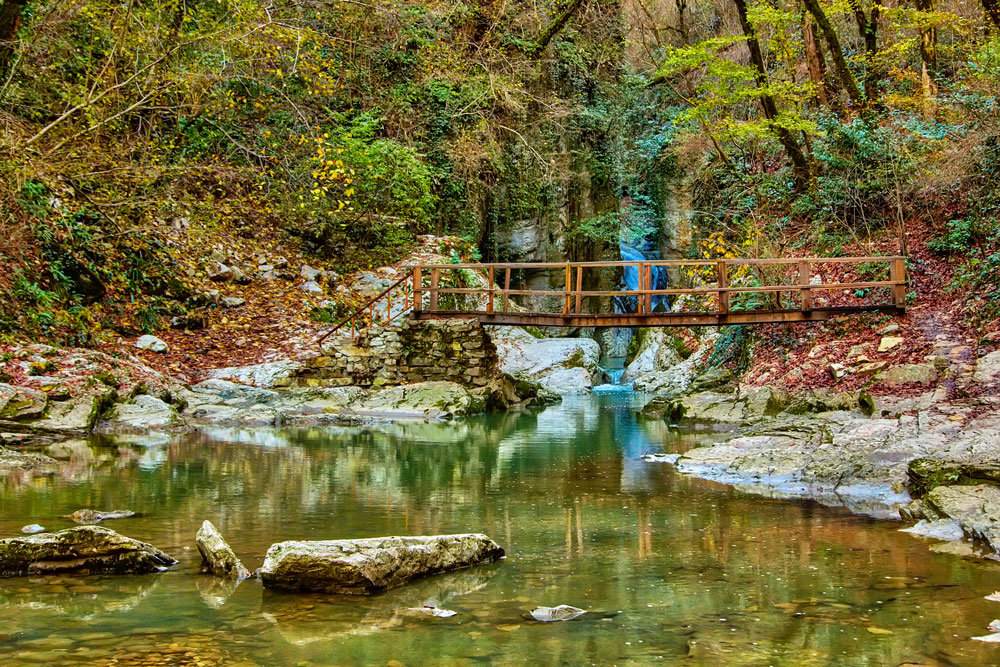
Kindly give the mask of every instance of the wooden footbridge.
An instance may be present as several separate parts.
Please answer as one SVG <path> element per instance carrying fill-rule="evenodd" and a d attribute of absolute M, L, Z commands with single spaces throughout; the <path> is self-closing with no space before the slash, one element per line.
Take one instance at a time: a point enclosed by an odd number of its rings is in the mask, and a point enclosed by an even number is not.
<path fill-rule="evenodd" d="M 811 322 L 868 312 L 905 313 L 906 278 L 904 257 L 866 257 L 629 261 L 609 262 L 432 264 L 413 266 L 410 272 L 342 321 L 319 340 L 349 328 L 352 335 L 363 326 L 388 323 L 408 314 L 419 320 L 470 318 L 491 325 L 578 327 L 656 327 Z M 562 289 L 512 289 L 512 275 L 527 271 L 564 275 Z M 636 269 L 638 289 L 628 290 L 584 289 L 584 284 L 615 284 L 624 269 Z M 652 278 L 660 269 L 681 274 L 692 287 L 657 289 Z M 674 307 L 668 310 L 653 310 L 654 296 L 674 297 Z M 635 303 L 631 312 L 612 312 L 612 299 L 620 303 Z M 846 282 L 825 282 L 823 277 L 832 274 L 858 276 Z M 511 297 L 527 298 L 532 307 L 518 306 Z"/>

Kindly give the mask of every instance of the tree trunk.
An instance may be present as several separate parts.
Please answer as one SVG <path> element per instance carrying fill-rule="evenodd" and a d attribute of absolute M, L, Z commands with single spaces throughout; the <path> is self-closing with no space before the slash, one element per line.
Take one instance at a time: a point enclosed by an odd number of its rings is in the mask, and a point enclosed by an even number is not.
<path fill-rule="evenodd" d="M 570 0 L 554 21 L 545 28 L 537 40 L 534 50 L 534 54 L 539 54 L 545 50 L 551 39 L 555 37 L 583 4 L 584 0 Z"/>
<path fill-rule="evenodd" d="M 1000 31 L 1000 1 L 996 0 L 982 0 L 983 7 L 987 16 L 993 24 L 994 29 Z"/>
<path fill-rule="evenodd" d="M 881 80 L 881 72 L 876 62 L 877 56 L 877 38 L 880 15 L 879 5 L 872 5 L 870 16 L 866 15 L 860 4 L 860 0 L 848 0 L 854 12 L 859 34 L 863 39 L 865 47 L 865 58 L 866 62 L 864 84 L 867 105 L 873 104 L 879 97 L 878 86 Z"/>
<path fill-rule="evenodd" d="M 748 19 L 746 0 L 733 0 L 737 10 L 742 28 L 747 40 L 751 61 L 755 71 L 755 79 L 761 91 L 760 102 L 764 116 L 770 128 L 775 134 L 793 163 L 796 181 L 796 189 L 800 191 L 808 187 L 812 177 L 811 165 L 791 132 L 775 122 L 778 116 L 778 108 L 774 99 L 767 91 L 768 79 L 762 51 L 754 30 Z"/>
<path fill-rule="evenodd" d="M 931 76 L 931 70 L 936 63 L 936 46 L 937 38 L 936 29 L 932 27 L 922 27 L 920 33 L 921 81 L 925 101 L 930 100 L 936 93 L 936 87 Z M 916 9 L 921 12 L 932 12 L 934 8 L 934 0 L 915 0 Z"/>
<path fill-rule="evenodd" d="M 828 45 L 838 76 L 851 101 L 854 106 L 863 106 L 864 102 L 861 91 L 853 75 L 848 68 L 837 34 L 825 13 L 817 0 L 803 0 L 804 5 L 815 20 Z"/>
<path fill-rule="evenodd" d="M 807 67 L 810 80 L 814 87 L 814 100 L 820 106 L 828 106 L 829 101 L 827 97 L 825 63 L 818 42 L 815 26 L 809 14 L 805 12 L 802 18 L 803 26 L 803 35 Z"/>
<path fill-rule="evenodd" d="M 21 24 L 22 12 L 28 0 L 0 0 L 0 76 L 6 76 L 16 47 L 17 35 Z"/>

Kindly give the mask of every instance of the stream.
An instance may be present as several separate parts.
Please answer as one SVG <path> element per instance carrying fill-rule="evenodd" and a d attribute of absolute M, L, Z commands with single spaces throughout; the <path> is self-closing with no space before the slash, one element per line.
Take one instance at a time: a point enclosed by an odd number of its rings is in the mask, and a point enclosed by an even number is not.
<path fill-rule="evenodd" d="M 76 456 L 51 477 L 0 480 L 0 535 L 18 535 L 22 525 L 38 522 L 53 531 L 74 525 L 62 516 L 82 508 L 135 510 L 140 515 L 101 524 L 161 548 L 181 561 L 166 574 L 125 577 L 67 576 L 0 579 L 0 663 L 265 665 L 545 663 L 596 664 L 694 661 L 705 664 L 984 664 L 997 662 L 999 647 L 969 640 L 1000 614 L 1000 604 L 982 599 L 1000 588 L 1000 566 L 932 551 L 933 544 L 896 531 L 900 526 L 809 503 L 762 499 L 723 485 L 676 474 L 669 465 L 642 462 L 643 453 L 683 451 L 715 438 L 711 432 L 681 431 L 635 416 L 643 395 L 613 391 L 605 395 L 570 398 L 539 413 L 494 414 L 450 423 L 409 423 L 297 430 L 215 429 L 169 437 L 146 436 L 79 442 Z M 431 577 L 368 599 L 268 592 L 252 579 L 238 586 L 201 574 L 194 536 L 203 519 L 211 519 L 250 568 L 258 567 L 271 542 L 484 531 L 507 549 L 508 558 L 496 564 Z M 532 607 L 563 604 L 589 610 L 574 621 L 545 624 L 526 617 Z M 426 604 L 456 611 L 449 619 L 406 612 Z"/>

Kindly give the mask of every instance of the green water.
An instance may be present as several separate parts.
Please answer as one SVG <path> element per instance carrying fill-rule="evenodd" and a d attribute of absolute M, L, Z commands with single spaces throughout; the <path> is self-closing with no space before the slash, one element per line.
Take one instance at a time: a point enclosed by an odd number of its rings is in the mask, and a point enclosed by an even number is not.
<path fill-rule="evenodd" d="M 73 524 L 58 517 L 81 508 L 132 509 L 142 515 L 104 525 L 158 546 L 181 560 L 169 573 L 130 577 L 50 577 L 0 580 L 0 664 L 345 664 L 610 663 L 781 664 L 987 664 L 1000 662 L 1000 647 L 971 641 L 1000 610 L 982 597 L 1000 588 L 1000 566 L 932 552 L 927 543 L 895 531 L 899 527 L 812 504 L 759 499 L 724 486 L 677 475 L 667 465 L 643 463 L 641 453 L 689 448 L 711 436 L 670 432 L 662 423 L 635 420 L 631 394 L 566 401 L 541 413 L 493 416 L 451 424 L 415 424 L 289 431 L 223 430 L 180 436 L 157 445 L 89 443 L 54 476 L 0 480 L 0 534 L 11 535 L 35 521 L 53 531 Z M 272 541 L 482 531 L 504 545 L 509 557 L 497 564 L 432 577 L 370 599 L 267 593 L 252 579 L 235 588 L 200 573 L 194 534 L 205 518 L 212 520 L 250 567 L 258 566 Z M 544 624 L 526 620 L 525 613 L 536 605 L 570 604 L 593 611 L 571 622 Z M 459 613 L 448 619 L 408 616 L 405 609 L 431 603 Z"/>

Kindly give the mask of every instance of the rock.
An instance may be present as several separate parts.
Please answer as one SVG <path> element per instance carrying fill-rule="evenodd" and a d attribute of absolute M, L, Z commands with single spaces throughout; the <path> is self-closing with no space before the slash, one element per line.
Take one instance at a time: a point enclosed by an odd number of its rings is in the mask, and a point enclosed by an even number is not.
<path fill-rule="evenodd" d="M 938 370 L 934 364 L 906 364 L 889 368 L 880 372 L 875 375 L 875 381 L 891 385 L 914 384 L 932 384 L 937 380 Z"/>
<path fill-rule="evenodd" d="M 899 345 L 905 340 L 901 337 L 886 336 L 881 339 L 878 349 L 878 353 L 883 353 L 893 349 Z"/>
<path fill-rule="evenodd" d="M 838 363 L 832 363 L 827 366 L 827 371 L 834 380 L 840 380 L 846 375 L 849 369 L 845 365 Z"/>
<path fill-rule="evenodd" d="M 891 323 L 879 331 L 880 335 L 885 336 L 893 336 L 901 331 L 901 327 L 897 324 Z"/>
<path fill-rule="evenodd" d="M 0 540 L 0 576 L 6 577 L 71 572 L 85 572 L 91 574 L 139 574 L 163 571 L 178 561 L 152 546 L 99 526 L 82 526 L 57 532 Z"/>
<path fill-rule="evenodd" d="M 940 540 L 951 541 L 960 540 L 964 537 L 964 533 L 958 522 L 953 519 L 942 519 L 931 521 L 923 519 L 913 526 L 908 528 L 900 529 L 900 532 L 904 532 Z"/>
<path fill-rule="evenodd" d="M 130 403 L 115 404 L 106 415 L 101 425 L 101 430 L 121 430 L 140 431 L 168 429 L 182 425 L 181 420 L 174 407 L 160 399 L 149 395 L 142 394 L 133 398 Z"/>
<path fill-rule="evenodd" d="M 217 282 L 224 282 L 232 280 L 234 277 L 234 270 L 230 267 L 218 261 L 213 261 L 207 270 L 207 273 L 210 280 Z"/>
<path fill-rule="evenodd" d="M 31 524 L 25 526 L 21 528 L 21 532 L 25 534 L 32 535 L 46 531 L 44 527 L 38 524 Z"/>
<path fill-rule="evenodd" d="M 923 504 L 943 517 L 955 520 L 966 534 L 976 541 L 988 545 L 994 555 L 1000 554 L 1000 487 L 984 484 L 969 486 L 939 486 L 931 490 L 923 499 Z"/>
<path fill-rule="evenodd" d="M 291 385 L 292 379 L 305 365 L 300 362 L 286 359 L 277 361 L 247 366 L 222 368 L 208 371 L 208 378 L 228 381 L 260 388 L 270 388 Z"/>
<path fill-rule="evenodd" d="M 224 307 L 229 308 L 237 308 L 243 306 L 246 300 L 238 297 L 227 297 L 229 296 L 221 298 L 221 303 Z"/>
<path fill-rule="evenodd" d="M 0 384 L 0 419 L 5 419 L 18 421 L 38 419 L 45 414 L 48 403 L 48 397 L 46 393 L 25 387 L 17 387 L 6 384 Z"/>
<path fill-rule="evenodd" d="M 0 474 L 11 471 L 22 470 L 45 470 L 50 468 L 57 463 L 54 459 L 44 455 L 32 453 L 21 452 L 0 446 Z"/>
<path fill-rule="evenodd" d="M 205 318 L 200 315 L 187 314 L 189 315 L 184 315 L 176 316 L 171 319 L 171 327 L 175 329 L 189 330 L 190 331 L 203 329 L 205 325 Z"/>
<path fill-rule="evenodd" d="M 981 636 L 977 636 L 971 637 L 972 640 L 989 643 L 1000 643 L 1000 632 L 996 632 L 991 634 Z"/>
<path fill-rule="evenodd" d="M 82 509 L 63 517 L 82 524 L 95 524 L 106 519 L 116 519 L 132 517 L 135 513 L 129 510 L 98 511 L 91 509 Z"/>
<path fill-rule="evenodd" d="M 232 276 L 231 279 L 234 282 L 241 285 L 246 285 L 251 283 L 252 279 L 240 269 L 236 267 L 231 267 Z"/>
<path fill-rule="evenodd" d="M 154 336 L 148 334 L 139 337 L 135 344 L 136 348 L 148 350 L 159 353 L 163 353 L 167 352 L 169 348 L 166 342 Z"/>
<path fill-rule="evenodd" d="M 489 333 L 496 346 L 499 359 L 500 370 L 516 379 L 525 379 L 537 382 L 544 388 L 561 395 L 568 395 L 589 393 L 593 386 L 594 379 L 600 376 L 598 365 L 601 349 L 595 340 L 582 338 L 559 338 L 539 339 L 519 328 L 511 327 L 506 329 L 496 328 Z"/>
<path fill-rule="evenodd" d="M 555 622 L 568 621 L 587 613 L 585 610 L 567 605 L 560 605 L 556 607 L 537 607 L 529 612 L 532 618 L 541 622 Z"/>
<path fill-rule="evenodd" d="M 323 273 L 321 270 L 313 268 L 307 264 L 303 264 L 300 270 L 300 276 L 306 280 L 304 281 L 315 281 Z"/>
<path fill-rule="evenodd" d="M 480 534 L 462 534 L 416 537 L 387 537 L 352 540 L 282 542 L 271 546 L 258 573 L 265 588 L 329 593 L 370 595 L 401 585 L 419 577 L 498 560 L 504 556 L 504 550 L 487 536 Z"/>
<path fill-rule="evenodd" d="M 675 424 L 681 421 L 685 416 L 686 409 L 682 401 L 663 396 L 657 396 L 652 399 L 641 409 L 641 414 L 646 417 L 662 419 L 668 423 Z"/>
<path fill-rule="evenodd" d="M 714 367 L 697 376 L 694 380 L 689 389 L 692 392 L 704 392 L 711 391 L 721 393 L 725 393 L 735 389 L 735 379 L 732 373 L 727 369 L 720 367 Z"/>
<path fill-rule="evenodd" d="M 972 381 L 979 384 L 992 385 L 1000 382 L 1000 350 L 985 355 L 977 360 L 974 372 L 973 371 Z"/>
<path fill-rule="evenodd" d="M 430 616 L 440 618 L 449 618 L 457 615 L 457 612 L 447 609 L 440 608 L 429 605 L 417 608 L 408 608 L 407 611 L 417 614 Z"/>
<path fill-rule="evenodd" d="M 640 345 L 635 357 L 627 366 L 622 378 L 624 382 L 633 382 L 638 379 L 656 372 L 667 370 L 681 363 L 682 359 L 676 348 L 672 343 L 672 333 L 663 328 L 652 328 L 646 330 L 642 337 Z"/>
<path fill-rule="evenodd" d="M 240 580 L 250 577 L 251 573 L 243 565 L 237 557 L 230 546 L 210 521 L 205 520 L 196 536 L 197 545 L 203 559 L 202 569 L 215 575 Z"/>
<path fill-rule="evenodd" d="M 453 382 L 441 381 L 433 381 L 390 387 L 379 391 L 350 406 L 349 414 L 377 417 L 414 418 L 439 419 L 465 415 L 477 411 L 472 394 L 463 386 Z"/>
<path fill-rule="evenodd" d="M 300 285 L 300 289 L 312 293 L 318 293 L 320 294 L 324 292 L 323 288 L 315 281 L 309 280 Z"/>
<path fill-rule="evenodd" d="M 680 458 L 681 454 L 654 454 L 646 454 L 642 456 L 642 460 L 648 463 L 663 463 L 674 464 Z"/>

